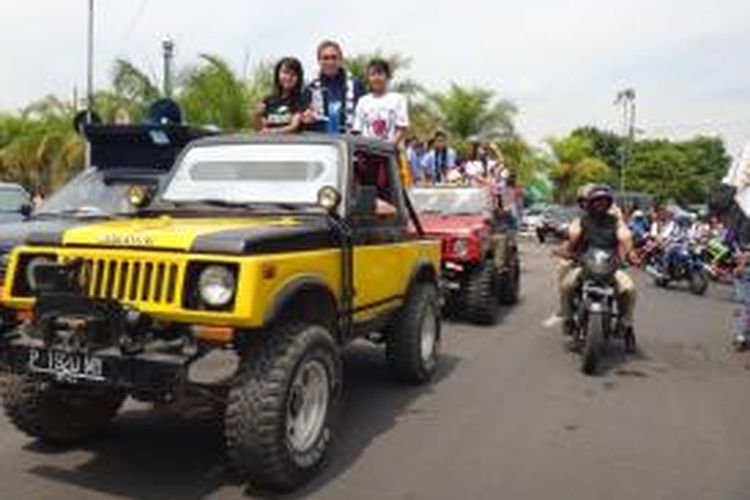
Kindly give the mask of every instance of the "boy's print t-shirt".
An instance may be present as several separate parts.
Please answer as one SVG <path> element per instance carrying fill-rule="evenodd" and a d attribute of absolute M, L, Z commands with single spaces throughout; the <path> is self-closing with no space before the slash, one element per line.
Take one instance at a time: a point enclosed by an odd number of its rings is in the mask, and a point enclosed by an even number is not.
<path fill-rule="evenodd" d="M 397 128 L 405 128 L 409 127 L 408 103 L 405 95 L 390 92 L 380 96 L 369 94 L 362 97 L 357 104 L 354 130 L 368 137 L 391 141 L 395 139 Z"/>
<path fill-rule="evenodd" d="M 288 126 L 292 123 L 294 115 L 301 113 L 309 106 L 310 101 L 309 94 L 305 92 L 301 95 L 295 96 L 288 96 L 274 95 L 264 99 L 265 108 L 264 115 L 267 128 L 280 128 Z"/>

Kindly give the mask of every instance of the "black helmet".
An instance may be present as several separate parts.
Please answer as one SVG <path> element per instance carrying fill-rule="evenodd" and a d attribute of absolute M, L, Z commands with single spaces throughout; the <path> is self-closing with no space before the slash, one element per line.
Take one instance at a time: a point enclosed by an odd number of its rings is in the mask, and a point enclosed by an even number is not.
<path fill-rule="evenodd" d="M 609 211 L 614 203 L 614 195 L 613 191 L 609 186 L 603 185 L 591 187 L 586 194 L 585 207 L 588 212 L 595 213 L 600 213 Z"/>

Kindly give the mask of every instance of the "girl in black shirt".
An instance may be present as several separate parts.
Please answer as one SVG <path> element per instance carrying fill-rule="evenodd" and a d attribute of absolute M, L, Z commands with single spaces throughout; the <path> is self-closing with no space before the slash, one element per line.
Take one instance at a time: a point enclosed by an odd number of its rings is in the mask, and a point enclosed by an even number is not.
<path fill-rule="evenodd" d="M 258 109 L 258 117 L 262 132 L 267 133 L 294 133 L 302 130 L 302 113 L 308 108 L 310 100 L 308 95 L 303 89 L 304 75 L 301 63 L 295 58 L 287 57 L 280 60 L 277 64 L 274 71 L 274 93 L 263 100 Z"/>

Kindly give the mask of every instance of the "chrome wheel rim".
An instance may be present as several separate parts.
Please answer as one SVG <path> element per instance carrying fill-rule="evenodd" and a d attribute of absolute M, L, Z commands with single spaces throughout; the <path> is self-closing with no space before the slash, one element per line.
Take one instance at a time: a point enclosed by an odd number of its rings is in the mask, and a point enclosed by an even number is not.
<path fill-rule="evenodd" d="M 287 441 L 290 448 L 296 452 L 303 453 L 312 448 L 318 439 L 325 425 L 330 397 L 330 381 L 328 372 L 323 363 L 317 360 L 309 360 L 299 368 L 291 386 L 287 402 L 286 421 Z"/>
<path fill-rule="evenodd" d="M 434 313 L 431 307 L 428 307 L 425 313 L 422 323 L 420 341 L 420 349 L 422 360 L 425 364 L 431 363 L 435 355 L 437 344 L 437 324 Z"/>

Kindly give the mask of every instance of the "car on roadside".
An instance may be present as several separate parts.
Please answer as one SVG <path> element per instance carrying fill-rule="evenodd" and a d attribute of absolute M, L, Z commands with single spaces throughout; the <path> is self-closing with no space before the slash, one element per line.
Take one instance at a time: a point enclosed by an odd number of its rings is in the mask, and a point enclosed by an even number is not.
<path fill-rule="evenodd" d="M 154 199 L 140 207 L 136 215 L 108 217 L 71 228 L 28 235 L 25 244 L 12 250 L 6 281 L 5 305 L 29 315 L 29 321 L 0 339 L 0 352 L 13 373 L 6 384 L 3 404 L 11 422 L 25 433 L 46 442 L 73 443 L 92 436 L 110 422 L 127 396 L 146 402 L 179 405 L 198 395 L 221 410 L 228 456 L 236 469 L 254 484 L 289 491 L 314 476 L 324 463 L 336 430 L 335 410 L 343 382 L 341 350 L 355 339 L 366 338 L 385 345 L 385 356 L 395 378 L 410 384 L 426 384 L 438 368 L 441 333 L 438 286 L 440 243 L 410 229 L 421 227 L 410 210 L 398 171 L 398 151 L 393 145 L 358 137 L 313 135 L 294 136 L 230 136 L 200 139 L 187 146 Z"/>
<path fill-rule="evenodd" d="M 0 224 L 7 222 L 22 220 L 32 211 L 32 202 L 29 194 L 20 184 L 12 183 L 4 183 L 0 182 Z"/>
<path fill-rule="evenodd" d="M 91 145 L 92 166 L 81 172 L 49 197 L 35 210 L 25 209 L 23 203 L 28 202 L 28 195 L 21 196 L 13 192 L 14 206 L 26 214 L 5 220 L 0 217 L 0 292 L 2 292 L 10 252 L 17 246 L 22 245 L 31 234 L 55 234 L 73 227 L 112 217 L 132 215 L 136 212 L 129 199 L 131 190 L 135 185 L 155 192 L 166 177 L 177 156 L 190 141 L 213 133 L 208 131 L 180 126 L 169 127 L 134 125 L 129 126 L 91 125 L 84 132 Z M 0 332 L 17 324 L 17 311 L 2 307 L 2 293 L 0 293 Z"/>
<path fill-rule="evenodd" d="M 474 323 L 489 325 L 497 321 L 499 304 L 511 305 L 517 302 L 520 288 L 520 261 L 515 232 L 510 230 L 505 223 L 505 217 L 495 206 L 494 198 L 488 189 L 481 187 L 438 186 L 413 188 L 408 192 L 426 234 L 440 238 L 442 243 L 442 270 L 441 281 L 448 311 L 459 311 Z"/>
<path fill-rule="evenodd" d="M 536 235 L 539 242 L 544 243 L 550 241 L 561 241 L 568 238 L 568 230 L 570 225 L 576 218 L 580 216 L 580 208 L 571 206 L 556 206 L 550 208 L 545 214 L 536 229 Z"/>

